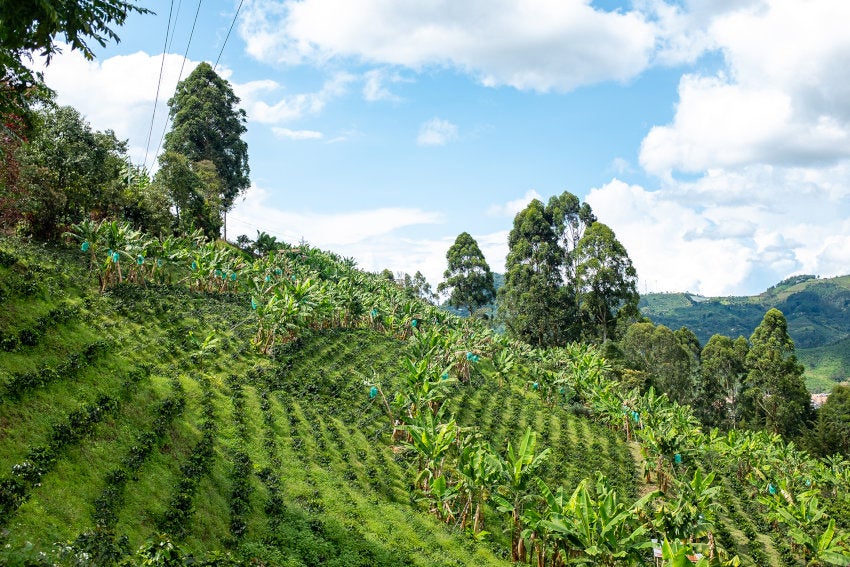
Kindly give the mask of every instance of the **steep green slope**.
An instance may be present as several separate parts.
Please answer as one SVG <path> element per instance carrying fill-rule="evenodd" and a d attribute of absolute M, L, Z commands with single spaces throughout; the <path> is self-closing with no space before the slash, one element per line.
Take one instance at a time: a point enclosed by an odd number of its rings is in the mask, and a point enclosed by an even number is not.
<path fill-rule="evenodd" d="M 708 298 L 686 293 L 648 294 L 641 297 L 640 308 L 642 313 L 656 323 L 675 329 L 685 326 L 692 330 L 704 345 L 713 334 L 721 334 L 735 338 L 742 335 L 748 338 L 768 310 L 775 307 L 785 314 L 790 335 L 795 342 L 799 357 L 806 367 L 809 387 L 819 391 L 835 381 L 845 380 L 850 374 L 850 365 L 845 364 L 843 340 L 850 337 L 850 276 L 820 279 L 813 276 L 795 276 L 777 284 L 758 296 L 740 297 Z"/>
<path fill-rule="evenodd" d="M 100 296 L 78 257 L 62 251 L 13 245 L 0 256 L 0 316 L 4 322 L 0 373 L 0 563 L 58 561 L 74 565 L 85 553 L 96 565 L 131 556 L 141 547 L 158 550 L 164 535 L 184 553 L 209 560 L 219 554 L 276 565 L 502 565 L 510 535 L 498 530 L 500 514 L 488 507 L 491 535 L 480 542 L 433 519 L 412 491 L 416 472 L 391 441 L 392 425 L 378 397 L 370 398 L 367 384 L 379 379 L 389 393 L 395 386 L 405 354 L 405 343 L 369 329 L 317 329 L 263 357 L 249 344 L 256 331 L 256 314 L 249 309 L 250 297 L 229 293 L 194 293 L 180 286 L 119 286 Z M 462 425 L 475 426 L 500 450 L 530 424 L 540 432 L 542 445 L 552 447 L 553 457 L 541 473 L 550 484 L 572 486 L 602 470 L 624 495 L 636 495 L 633 461 L 624 442 L 611 431 L 561 409 L 553 412 L 534 393 L 517 387 L 499 388 L 474 371 L 470 383 L 457 383 L 449 402 Z"/>

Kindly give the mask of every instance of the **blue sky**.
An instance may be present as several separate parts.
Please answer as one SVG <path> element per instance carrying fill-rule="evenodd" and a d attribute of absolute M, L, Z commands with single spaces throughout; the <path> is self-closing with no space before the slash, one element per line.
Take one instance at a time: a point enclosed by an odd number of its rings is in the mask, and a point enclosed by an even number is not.
<path fill-rule="evenodd" d="M 217 70 L 230 81 L 246 109 L 252 187 L 228 217 L 229 237 L 264 230 L 290 242 L 300 240 L 353 257 L 367 270 L 422 271 L 435 286 L 441 279 L 446 251 L 460 231 L 474 235 L 493 269 L 502 272 L 513 215 L 533 198 L 546 199 L 567 189 L 588 202 L 626 247 L 638 271 L 641 291 L 689 291 L 707 295 L 754 294 L 794 273 L 850 274 L 850 37 L 842 25 L 850 20 L 850 4 L 842 0 L 637 0 L 630 2 L 573 0 L 423 1 L 345 0 L 244 0 Z M 191 44 L 186 49 L 197 1 L 144 1 L 157 15 L 134 15 L 118 32 L 122 42 L 97 50 L 93 63 L 66 49 L 46 70 L 47 83 L 57 90 L 59 102 L 77 107 L 97 129 L 111 128 L 130 143 L 132 159 L 143 164 L 160 68 L 164 70 L 147 163 L 151 168 L 181 65 L 184 78 L 199 61 L 215 62 L 240 2 L 203 0 Z M 164 58 L 163 51 L 171 8 L 176 26 Z"/>

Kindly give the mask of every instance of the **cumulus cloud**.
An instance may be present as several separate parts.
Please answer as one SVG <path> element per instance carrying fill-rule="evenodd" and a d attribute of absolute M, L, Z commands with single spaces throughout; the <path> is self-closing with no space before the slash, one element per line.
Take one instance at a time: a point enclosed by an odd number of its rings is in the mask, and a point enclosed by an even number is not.
<path fill-rule="evenodd" d="M 228 216 L 229 232 L 255 234 L 257 228 L 276 231 L 293 243 L 305 238 L 311 245 L 336 249 L 341 246 L 348 246 L 372 237 L 383 237 L 401 228 L 419 225 L 440 223 L 442 219 L 440 213 L 411 208 L 385 207 L 376 209 L 335 213 L 297 212 L 278 209 L 271 205 L 269 191 L 253 186 L 244 199 L 238 202 L 233 211 L 233 222 Z"/>
<path fill-rule="evenodd" d="M 437 118 L 434 118 L 421 125 L 416 141 L 419 146 L 442 146 L 458 138 L 458 131 L 456 125 L 446 120 Z"/>
<path fill-rule="evenodd" d="M 329 78 L 318 91 L 305 93 L 287 94 L 281 97 L 273 96 L 284 87 L 272 80 L 253 81 L 243 85 L 235 84 L 233 89 L 240 98 L 249 120 L 265 124 L 277 124 L 289 122 L 322 112 L 328 103 L 346 94 L 350 84 L 356 80 L 355 76 L 349 73 L 340 72 Z M 273 103 L 265 102 L 269 98 L 277 98 Z"/>
<path fill-rule="evenodd" d="M 829 164 L 850 157 L 850 37 L 841 23 L 850 19 L 850 4 L 816 0 L 802 5 L 785 0 L 765 1 L 744 3 L 735 9 L 712 14 L 705 31 L 711 39 L 706 42 L 722 53 L 726 68 L 714 75 L 690 74 L 682 76 L 679 87 L 679 101 L 672 124 L 653 127 L 641 145 L 640 162 L 648 172 L 668 177 L 673 171 L 700 172 L 712 168 L 731 168 L 755 164 L 786 166 Z"/>
<path fill-rule="evenodd" d="M 567 91 L 583 85 L 612 80 L 625 81 L 636 76 L 648 66 L 655 41 L 654 25 L 638 11 L 605 11 L 595 8 L 586 0 L 543 1 L 507 0 L 492 4 L 446 0 L 424 3 L 401 3 L 378 0 L 255 0 L 244 9 L 240 30 L 249 54 L 262 61 L 292 64 L 308 62 L 321 64 L 336 59 L 353 59 L 367 63 L 401 66 L 417 70 L 430 66 L 447 66 L 472 74 L 487 86 L 509 85 L 522 90 Z"/>
<path fill-rule="evenodd" d="M 709 296 L 754 293 L 794 273 L 812 273 L 828 276 L 850 272 L 850 220 L 850 202 L 845 188 L 850 184 L 850 164 L 844 163 L 825 170 L 752 166 L 740 172 L 716 171 L 695 181 L 653 191 L 615 179 L 605 185 L 591 190 L 586 199 L 601 220 L 612 227 L 632 258 L 642 282 L 642 291 L 690 291 Z"/>
<path fill-rule="evenodd" d="M 494 204 L 489 206 L 486 212 L 487 216 L 500 216 L 513 218 L 529 204 L 534 199 L 543 200 L 542 196 L 537 191 L 530 189 L 520 198 L 501 204 Z"/>
<path fill-rule="evenodd" d="M 419 270 L 435 285 L 439 282 L 445 267 L 445 254 L 455 237 L 430 237 L 416 238 L 408 236 L 409 229 L 425 225 L 435 225 L 443 222 L 442 213 L 412 208 L 390 207 L 336 213 L 282 210 L 274 206 L 271 191 L 253 186 L 228 216 L 228 231 L 230 235 L 246 234 L 253 238 L 260 229 L 287 242 L 296 243 L 303 239 L 313 246 L 334 251 L 345 257 L 355 258 L 360 268 L 375 272 L 389 267 L 393 272 L 404 271 L 412 274 Z"/>
<path fill-rule="evenodd" d="M 156 96 L 156 91 L 161 65 L 163 73 L 151 139 L 149 165 L 165 130 L 168 113 L 167 101 L 174 93 L 182 66 L 184 78 L 192 72 L 198 63 L 174 54 L 167 54 L 163 62 L 162 54 L 150 55 L 140 51 L 129 55 L 116 56 L 103 60 L 87 61 L 80 52 L 64 48 L 63 52 L 54 56 L 49 67 L 44 68 L 45 82 L 57 92 L 58 104 L 73 106 L 82 113 L 96 130 L 112 129 L 120 139 L 130 139 L 129 151 L 132 158 L 139 163 L 143 162 Z"/>

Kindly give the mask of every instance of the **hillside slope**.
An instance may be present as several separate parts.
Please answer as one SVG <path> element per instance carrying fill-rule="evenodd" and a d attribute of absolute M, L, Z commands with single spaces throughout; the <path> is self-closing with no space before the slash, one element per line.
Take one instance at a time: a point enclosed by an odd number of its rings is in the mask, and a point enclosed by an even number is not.
<path fill-rule="evenodd" d="M 369 397 L 369 384 L 377 380 L 391 393 L 405 355 L 405 342 L 367 328 L 315 330 L 263 357 L 251 345 L 257 318 L 245 294 L 192 292 L 181 286 L 120 285 L 101 296 L 79 258 L 64 251 L 6 245 L 0 261 L 2 337 L 0 355 L 0 458 L 0 563 L 41 564 L 52 560 L 74 565 L 84 555 L 100 565 L 177 545 L 182 553 L 209 560 L 228 554 L 240 561 L 254 560 L 273 565 L 500 565 L 510 536 L 498 530 L 480 542 L 435 520 L 416 499 L 412 488 L 416 472 L 391 443 L 392 426 L 379 397 Z M 517 386 L 500 388 L 476 370 L 466 384 L 457 383 L 450 401 L 460 425 L 477 429 L 499 449 L 532 424 L 556 456 L 539 472 L 549 484 L 570 486 L 603 471 L 623 495 L 636 495 L 634 464 L 626 444 L 609 429 L 561 409 L 554 412 L 536 395 Z M 499 514 L 488 506 L 483 514 L 499 526 Z"/>
<path fill-rule="evenodd" d="M 819 390 L 835 381 L 846 380 L 850 374 L 850 365 L 845 364 L 847 357 L 843 354 L 846 349 L 841 343 L 850 336 L 850 276 L 830 278 L 818 278 L 814 276 L 796 276 L 783 281 L 756 296 L 708 298 L 686 293 L 648 294 L 642 296 L 639 307 L 642 313 L 656 323 L 675 329 L 685 326 L 692 330 L 704 345 L 713 334 L 721 334 L 735 338 L 742 335 L 748 338 L 769 309 L 776 308 L 783 312 L 788 323 L 789 334 L 795 342 L 799 357 L 806 367 L 809 384 Z"/>

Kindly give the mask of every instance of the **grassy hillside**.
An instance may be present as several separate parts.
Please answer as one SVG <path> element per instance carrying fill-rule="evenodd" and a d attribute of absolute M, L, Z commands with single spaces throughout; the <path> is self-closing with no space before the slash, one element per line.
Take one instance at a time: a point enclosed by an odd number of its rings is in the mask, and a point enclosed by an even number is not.
<path fill-rule="evenodd" d="M 813 276 L 795 276 L 777 284 L 758 296 L 740 297 L 708 298 L 685 293 L 647 294 L 641 297 L 640 308 L 642 313 L 656 323 L 675 329 L 685 326 L 692 330 L 704 345 L 713 334 L 721 334 L 735 338 L 742 335 L 748 338 L 768 310 L 775 307 L 785 314 L 790 335 L 795 342 L 799 357 L 807 369 L 806 379 L 809 387 L 815 391 L 827 389 L 836 381 L 846 380 L 850 375 L 845 338 L 850 337 L 850 276 L 820 279 Z"/>
<path fill-rule="evenodd" d="M 76 254 L 7 244 L 0 258 L 2 348 L 0 355 L 0 489 L 1 562 L 38 564 L 48 559 L 74 565 L 83 552 L 103 563 L 130 555 L 145 546 L 153 554 L 164 534 L 185 553 L 210 560 L 216 553 L 278 565 L 502 565 L 509 535 L 497 529 L 479 542 L 428 515 L 411 490 L 416 472 L 391 443 L 392 426 L 378 397 L 370 400 L 368 384 L 379 378 L 388 392 L 393 390 L 406 350 L 404 342 L 369 329 L 314 330 L 268 356 L 258 355 L 250 343 L 257 325 L 247 295 L 192 292 L 181 286 L 121 285 L 101 295 Z M 450 402 L 461 426 L 475 426 L 499 449 L 532 424 L 555 455 L 539 473 L 553 485 L 573 486 L 582 478 L 604 471 L 624 495 L 636 495 L 634 464 L 626 444 L 610 430 L 562 409 L 554 412 L 533 393 L 518 386 L 500 388 L 480 372 L 473 372 L 469 384 L 456 384 Z M 500 515 L 489 506 L 483 513 L 498 525 Z"/>

